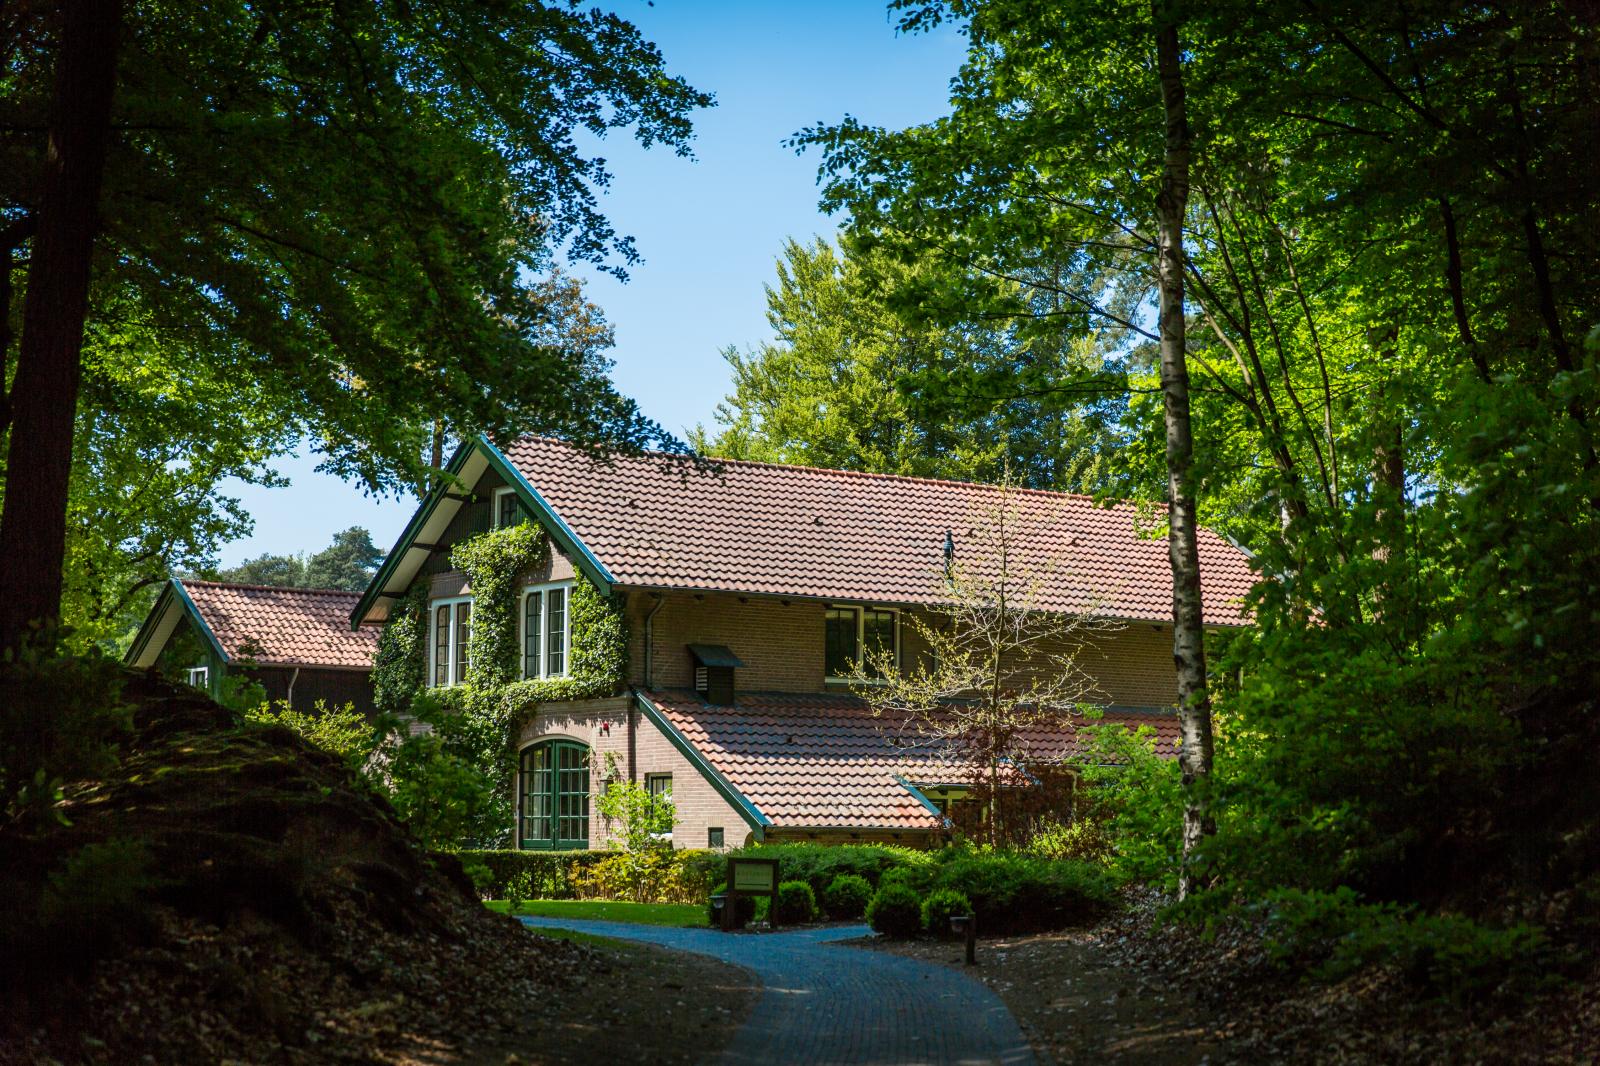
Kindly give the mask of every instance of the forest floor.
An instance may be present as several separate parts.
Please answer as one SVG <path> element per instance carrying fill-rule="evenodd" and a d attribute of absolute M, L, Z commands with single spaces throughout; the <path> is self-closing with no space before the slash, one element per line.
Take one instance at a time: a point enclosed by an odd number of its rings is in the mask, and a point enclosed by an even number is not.
<path fill-rule="evenodd" d="M 977 966 L 967 970 L 994 990 L 1012 1011 L 1043 1061 L 1061 1064 L 1116 1063 L 1131 1066 L 1287 1062 L 1327 1064 L 1583 1064 L 1600 1062 L 1600 982 L 1568 984 L 1531 999 L 1510 997 L 1463 1006 L 1426 998 L 1395 973 L 1377 968 L 1333 984 L 1298 979 L 1270 966 L 1258 937 L 1238 928 L 1210 938 L 1156 922 L 1157 899 L 1142 895 L 1120 917 L 1090 930 L 980 939 Z M 963 945 L 950 940 L 872 941 L 862 945 L 964 969 Z"/>
<path fill-rule="evenodd" d="M 136 726 L 111 774 L 67 787 L 67 824 L 30 835 L 0 832 L 0 959 L 0 1066 L 16 1063 L 283 1063 L 482 1064 L 692 1063 L 728 1043 L 760 990 L 752 973 L 725 962 L 653 948 L 532 935 L 520 922 L 485 909 L 456 862 L 422 853 L 386 804 L 356 783 L 345 767 L 284 729 L 246 725 L 193 691 L 138 677 L 128 686 Z"/>

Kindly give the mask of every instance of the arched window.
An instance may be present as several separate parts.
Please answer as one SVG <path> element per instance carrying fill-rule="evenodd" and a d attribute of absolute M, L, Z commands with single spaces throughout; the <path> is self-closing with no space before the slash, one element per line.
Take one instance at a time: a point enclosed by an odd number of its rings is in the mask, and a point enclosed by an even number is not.
<path fill-rule="evenodd" d="M 518 834 L 521 847 L 525 849 L 562 850 L 587 848 L 589 819 L 589 748 L 570 740 L 550 740 L 533 745 L 523 750 L 520 761 Z"/>

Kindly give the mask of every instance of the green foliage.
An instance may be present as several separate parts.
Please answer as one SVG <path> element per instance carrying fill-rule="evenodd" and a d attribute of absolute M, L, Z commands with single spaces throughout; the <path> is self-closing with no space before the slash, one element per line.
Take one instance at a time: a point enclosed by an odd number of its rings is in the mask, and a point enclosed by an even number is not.
<path fill-rule="evenodd" d="M 1171 753 L 1158 751 L 1156 733 L 1146 726 L 1133 731 L 1116 724 L 1089 724 L 1081 729 L 1086 742 L 1077 763 L 1083 781 L 1096 804 L 1091 816 L 1104 827 L 1111 840 L 1110 866 L 1126 879 L 1175 886 L 1181 846 L 1182 789 L 1178 767 Z"/>
<path fill-rule="evenodd" d="M 735 388 L 714 413 L 720 428 L 713 438 L 703 426 L 691 437 L 698 450 L 719 456 L 897 474 L 993 481 L 1010 468 L 1026 487 L 1092 491 L 1102 487 L 1115 443 L 1119 400 L 1087 408 L 1049 390 L 1049 383 L 1098 372 L 1099 357 L 1086 346 L 1073 344 L 1059 332 L 1047 338 L 1023 339 L 1004 326 L 970 322 L 954 326 L 931 319 L 920 300 L 908 298 L 948 287 L 950 266 L 934 255 L 914 255 L 908 262 L 849 243 L 840 251 L 821 240 L 808 246 L 792 240 L 785 244 L 775 284 L 767 287 L 768 318 L 775 336 L 751 352 L 725 351 Z M 1041 367 L 1039 389 L 998 409 L 979 410 L 958 401 L 986 372 L 1026 360 Z M 905 300 L 885 298 L 898 291 L 909 294 Z"/>
<path fill-rule="evenodd" d="M 214 571 L 210 576 L 214 580 L 237 583 L 281 587 L 308 587 L 305 581 L 305 560 L 298 555 L 277 555 L 265 553 L 259 556 L 247 559 L 235 566 Z"/>
<path fill-rule="evenodd" d="M 935 936 L 947 937 L 952 935 L 951 917 L 973 914 L 972 903 L 962 891 L 948 888 L 941 888 L 930 892 L 921 904 L 921 922 L 923 930 Z"/>
<path fill-rule="evenodd" d="M 306 587 L 342 589 L 352 591 L 363 591 L 384 559 L 385 552 L 374 545 L 367 530 L 358 526 L 353 526 L 335 534 L 329 547 L 313 555 L 306 561 L 303 579 Z"/>
<path fill-rule="evenodd" d="M 619 779 L 610 780 L 596 800 L 596 809 L 606 825 L 608 834 L 614 842 L 620 837 L 625 851 L 631 854 L 642 854 L 671 848 L 669 840 L 672 829 L 677 822 L 675 808 L 669 796 L 654 796 L 638 783 Z M 615 769 L 615 756 L 609 756 L 608 772 Z"/>
<path fill-rule="evenodd" d="M 705 853 L 677 851 L 662 846 L 638 851 L 628 851 L 611 855 L 604 861 L 586 866 L 571 875 L 576 898 L 627 901 L 642 903 L 698 904 L 704 901 L 708 893 L 707 866 L 695 858 Z"/>
<path fill-rule="evenodd" d="M 735 905 L 735 928 L 742 927 L 755 919 L 757 912 L 757 900 L 753 897 L 741 895 L 734 901 L 724 900 L 724 906 Z M 707 902 L 708 920 L 713 927 L 720 927 L 722 920 L 721 912 L 710 897 L 726 896 L 728 889 L 724 881 L 713 887 Z"/>
<path fill-rule="evenodd" d="M 103 940 L 137 932 L 148 916 L 150 904 L 149 893 L 162 882 L 153 871 L 154 863 L 147 844 L 139 839 L 90 843 L 70 853 L 58 868 L 49 873 L 39 904 L 36 923 L 23 923 L 69 959 L 85 958 L 104 950 Z"/>
<path fill-rule="evenodd" d="M 795 843 L 757 845 L 733 851 L 732 856 L 778 860 L 781 879 L 806 881 L 818 896 L 822 896 L 835 878 L 843 874 L 859 876 L 876 886 L 887 871 L 902 867 L 925 868 L 933 862 L 927 852 L 889 845 L 847 845 Z"/>
<path fill-rule="evenodd" d="M 472 628 L 469 643 L 468 683 L 480 689 L 492 689 L 509 684 L 521 676 L 518 613 L 522 586 L 527 572 L 547 566 L 550 556 L 549 541 L 542 528 L 532 523 L 522 523 L 485 532 L 456 543 L 450 553 L 451 566 L 465 573 L 473 594 Z"/>
<path fill-rule="evenodd" d="M 79 658 L 43 650 L 34 642 L 0 662 L 0 794 L 0 826 L 22 824 L 35 829 L 65 821 L 57 806 L 66 782 L 99 777 L 117 764 L 117 744 L 132 729 L 131 709 L 121 699 L 123 675 L 115 663 L 93 652 Z"/>
<path fill-rule="evenodd" d="M 776 920 L 781 924 L 804 924 L 814 920 L 818 913 L 816 897 L 810 884 L 804 881 L 794 880 L 785 880 L 778 885 L 775 909 Z"/>
<path fill-rule="evenodd" d="M 495 877 L 489 865 L 480 861 L 463 859 L 461 863 L 462 871 L 472 883 L 480 898 L 487 899 L 493 898 L 493 889 L 495 885 Z"/>
<path fill-rule="evenodd" d="M 892 939 L 908 939 L 916 936 L 922 927 L 921 904 L 917 893 L 907 885 L 899 883 L 890 883 L 879 888 L 867 906 L 866 919 L 871 928 L 879 934 Z"/>
<path fill-rule="evenodd" d="M 418 579 L 401 599 L 392 604 L 388 621 L 380 633 L 372 675 L 375 706 L 381 714 L 398 715 L 409 710 L 412 699 L 426 682 L 426 669 L 428 581 Z"/>
<path fill-rule="evenodd" d="M 1551 951 L 1543 932 L 1522 922 L 1500 928 L 1485 926 L 1460 916 L 1418 914 L 1414 908 L 1362 902 L 1353 890 L 1341 888 L 1333 892 L 1307 892 L 1296 889 L 1273 889 L 1251 908 L 1264 919 L 1269 953 L 1274 963 L 1288 970 L 1309 970 L 1322 979 L 1339 980 L 1374 964 L 1392 966 L 1426 994 L 1465 1005 L 1512 981 L 1525 992 L 1550 980 Z"/>
<path fill-rule="evenodd" d="M 828 917 L 838 920 L 854 920 L 862 918 L 873 894 L 873 887 L 865 878 L 855 874 L 840 874 L 832 879 L 823 893 L 822 904 Z"/>
<path fill-rule="evenodd" d="M 1080 813 L 1068 822 L 1050 821 L 1038 827 L 1024 849 L 1029 853 L 1048 859 L 1066 859 L 1110 866 L 1116 855 L 1117 839 L 1113 836 L 1109 826 L 1099 817 L 1084 813 Z"/>
<path fill-rule="evenodd" d="M 371 777 L 422 845 L 437 850 L 505 839 L 510 824 L 509 801 L 502 786 L 507 770 L 496 776 L 493 770 L 506 759 L 502 735 L 473 716 L 464 715 L 430 698 L 415 698 L 411 713 L 424 730 L 414 730 L 407 720 L 387 719 L 379 724 L 383 731 Z"/>
<path fill-rule="evenodd" d="M 920 897 L 932 887 L 936 873 L 936 867 L 931 864 L 909 864 L 893 867 L 884 871 L 878 883 L 879 888 L 895 885 L 907 886 Z"/>
<path fill-rule="evenodd" d="M 349 702 L 340 708 L 329 708 L 323 700 L 317 700 L 311 712 L 296 711 L 285 701 L 262 703 L 244 715 L 247 719 L 288 729 L 313 745 L 345 762 L 353 770 L 360 771 L 372 753 L 378 739 L 373 726 Z"/>
<path fill-rule="evenodd" d="M 1086 924 L 1109 913 L 1117 904 L 1116 880 L 1101 867 L 1075 861 L 1052 861 L 1010 852 L 950 849 L 937 865 L 932 884 L 934 890 L 953 889 L 965 895 L 979 919 L 980 929 L 988 933 L 1046 930 Z"/>
<path fill-rule="evenodd" d="M 480 892 L 490 898 L 506 898 L 513 879 L 525 873 L 527 880 L 525 899 L 578 899 L 578 882 L 585 870 L 615 857 L 617 853 L 606 851 L 557 852 L 505 849 L 464 849 L 453 852 L 465 867 L 476 866 L 488 871 L 486 879 L 479 884 Z"/>

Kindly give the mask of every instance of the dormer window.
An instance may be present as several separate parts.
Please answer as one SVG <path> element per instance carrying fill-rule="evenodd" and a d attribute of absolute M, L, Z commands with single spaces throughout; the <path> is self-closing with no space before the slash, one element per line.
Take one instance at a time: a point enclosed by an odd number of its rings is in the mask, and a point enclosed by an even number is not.
<path fill-rule="evenodd" d="M 869 676 L 882 677 L 876 667 L 885 654 L 897 668 L 899 661 L 898 632 L 899 611 L 890 608 L 830 606 L 825 614 L 825 676 L 828 681 L 848 681 L 863 664 L 863 651 Z"/>
<path fill-rule="evenodd" d="M 570 581 L 530 586 L 524 590 L 522 605 L 523 661 L 522 676 L 526 679 L 547 679 L 567 676 L 570 653 Z"/>
<path fill-rule="evenodd" d="M 493 497 L 494 528 L 504 528 L 524 523 L 529 519 L 515 490 L 512 486 L 495 489 Z"/>

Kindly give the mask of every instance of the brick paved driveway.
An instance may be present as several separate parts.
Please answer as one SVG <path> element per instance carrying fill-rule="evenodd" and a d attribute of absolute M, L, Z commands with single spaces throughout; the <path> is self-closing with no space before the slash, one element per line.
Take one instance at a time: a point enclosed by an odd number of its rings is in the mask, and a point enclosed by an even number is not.
<path fill-rule="evenodd" d="M 1025 1037 L 1001 1001 L 981 983 L 955 970 L 881 952 L 848 948 L 830 942 L 867 935 L 865 925 L 758 934 L 613 923 L 524 917 L 531 927 L 557 927 L 708 955 L 746 967 L 758 975 L 765 987 L 752 1013 L 720 1060 L 726 1066 L 774 1066 L 778 1064 L 997 1064 L 1029 1066 L 1036 1062 Z"/>

